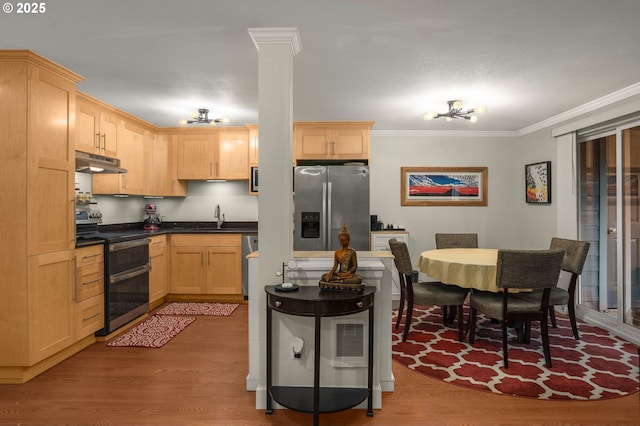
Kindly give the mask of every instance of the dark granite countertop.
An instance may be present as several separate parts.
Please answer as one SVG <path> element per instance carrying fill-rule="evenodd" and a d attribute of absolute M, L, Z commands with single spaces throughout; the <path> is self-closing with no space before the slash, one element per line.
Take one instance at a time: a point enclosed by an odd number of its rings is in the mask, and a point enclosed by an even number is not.
<path fill-rule="evenodd" d="M 225 222 L 219 230 L 216 222 L 166 222 L 161 224 L 158 231 L 144 230 L 144 223 L 111 224 L 107 225 L 99 225 L 99 232 L 130 232 L 134 234 L 142 233 L 151 236 L 156 235 L 180 233 L 215 234 L 258 234 L 258 222 Z M 88 239 L 76 239 L 76 248 L 99 244 L 104 244 L 103 240 L 96 238 Z"/>

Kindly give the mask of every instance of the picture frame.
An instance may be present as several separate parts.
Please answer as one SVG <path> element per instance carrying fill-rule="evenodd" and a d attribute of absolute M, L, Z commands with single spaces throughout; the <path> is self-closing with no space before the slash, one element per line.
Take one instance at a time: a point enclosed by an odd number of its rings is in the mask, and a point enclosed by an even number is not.
<path fill-rule="evenodd" d="M 488 206 L 488 167 L 401 167 L 401 206 Z"/>
<path fill-rule="evenodd" d="M 525 165 L 525 199 L 527 204 L 551 204 L 552 186 L 551 161 L 545 161 L 541 162 L 535 163 Z"/>

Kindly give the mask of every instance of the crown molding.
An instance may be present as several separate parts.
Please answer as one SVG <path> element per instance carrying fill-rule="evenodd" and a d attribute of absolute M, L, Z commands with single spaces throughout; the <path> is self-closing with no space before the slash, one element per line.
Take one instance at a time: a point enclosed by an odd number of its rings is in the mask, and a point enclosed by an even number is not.
<path fill-rule="evenodd" d="M 290 44 L 294 56 L 300 52 L 301 48 L 301 42 L 298 30 L 297 28 L 249 28 L 249 33 L 255 46 L 259 51 L 260 45 L 269 44 Z"/>
<path fill-rule="evenodd" d="M 585 114 L 637 95 L 640 94 L 640 82 L 639 82 L 607 95 L 552 117 L 530 126 L 524 128 L 518 131 L 518 136 L 522 136 L 542 129 L 554 126 L 572 119 L 574 119 Z"/>
<path fill-rule="evenodd" d="M 383 136 L 406 137 L 459 137 L 482 138 L 511 138 L 519 136 L 518 131 L 449 131 L 417 130 L 371 130 L 371 136 Z"/>

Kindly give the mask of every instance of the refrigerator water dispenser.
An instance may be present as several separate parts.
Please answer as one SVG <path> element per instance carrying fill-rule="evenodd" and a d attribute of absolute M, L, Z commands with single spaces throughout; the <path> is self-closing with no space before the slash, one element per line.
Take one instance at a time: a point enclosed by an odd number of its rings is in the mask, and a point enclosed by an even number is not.
<path fill-rule="evenodd" d="M 320 212 L 301 212 L 301 221 L 302 229 L 301 238 L 320 238 Z"/>

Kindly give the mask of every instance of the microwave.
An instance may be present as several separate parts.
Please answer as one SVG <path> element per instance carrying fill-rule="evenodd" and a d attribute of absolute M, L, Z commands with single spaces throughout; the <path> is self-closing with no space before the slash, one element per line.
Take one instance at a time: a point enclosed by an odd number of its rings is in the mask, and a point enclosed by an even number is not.
<path fill-rule="evenodd" d="M 250 184 L 251 192 L 255 192 L 256 194 L 258 191 L 258 167 L 256 166 L 252 166 L 251 169 L 251 175 Z"/>

